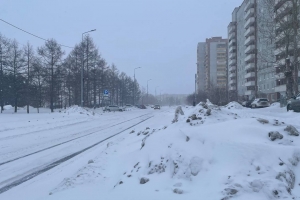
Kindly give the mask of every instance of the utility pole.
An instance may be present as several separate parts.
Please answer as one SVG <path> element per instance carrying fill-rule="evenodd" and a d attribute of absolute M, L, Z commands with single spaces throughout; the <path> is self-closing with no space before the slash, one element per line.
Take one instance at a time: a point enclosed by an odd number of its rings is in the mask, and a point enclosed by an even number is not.
<path fill-rule="evenodd" d="M 152 80 L 153 79 L 149 79 L 148 81 L 147 79 L 147 104 L 149 104 L 148 93 L 148 82 Z"/>
<path fill-rule="evenodd" d="M 82 51 L 82 59 L 81 74 L 81 107 L 85 106 L 84 105 L 84 97 L 83 99 L 84 95 L 83 91 L 84 89 L 84 48 Z M 83 42 L 83 38 L 84 34 L 91 32 L 96 31 L 96 29 L 95 29 L 82 33 L 82 44 Z"/>
<path fill-rule="evenodd" d="M 156 89 L 160 86 L 156 86 L 155 89 L 155 100 L 157 98 Z"/>
<path fill-rule="evenodd" d="M 134 78 L 133 91 L 133 106 L 135 106 L 135 90 L 136 82 L 135 75 L 135 71 L 136 69 L 140 69 L 142 67 L 138 67 L 134 69 Z"/>

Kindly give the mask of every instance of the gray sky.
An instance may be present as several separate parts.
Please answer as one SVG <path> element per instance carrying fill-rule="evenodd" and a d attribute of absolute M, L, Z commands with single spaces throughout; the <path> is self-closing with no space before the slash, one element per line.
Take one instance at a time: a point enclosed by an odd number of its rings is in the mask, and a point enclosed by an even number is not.
<path fill-rule="evenodd" d="M 149 84 L 149 93 L 154 94 L 155 86 L 159 86 L 157 92 L 179 94 L 188 94 L 194 92 L 194 75 L 196 71 L 196 53 L 197 43 L 203 41 L 208 37 L 217 36 L 227 37 L 227 26 L 231 19 L 233 8 L 241 4 L 242 0 L 124 0 L 0 0 L 0 18 L 44 38 L 54 38 L 60 43 L 71 47 L 80 42 L 82 33 L 92 29 L 98 29 L 90 34 L 99 48 L 102 56 L 109 64 L 114 63 L 120 70 L 133 77 L 133 69 L 137 67 L 143 68 L 136 70 L 136 78 L 142 87 L 146 88 L 148 79 L 154 79 Z M 45 42 L 24 33 L 0 21 L 0 32 L 8 38 L 15 39 L 23 45 L 28 41 L 36 48 Z M 71 50 L 63 48 L 67 53 Z"/>

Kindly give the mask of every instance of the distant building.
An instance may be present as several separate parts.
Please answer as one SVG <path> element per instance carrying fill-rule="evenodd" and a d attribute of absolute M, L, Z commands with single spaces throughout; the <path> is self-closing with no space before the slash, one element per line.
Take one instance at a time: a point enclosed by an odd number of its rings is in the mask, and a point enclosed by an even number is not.
<path fill-rule="evenodd" d="M 197 46 L 197 81 L 197 91 L 205 91 L 205 76 L 206 78 L 205 69 L 205 59 L 206 51 L 205 46 L 206 46 L 205 42 L 199 42 Z"/>
<path fill-rule="evenodd" d="M 270 38 L 267 38 L 264 32 L 265 21 L 270 22 L 269 18 L 273 15 L 267 12 L 264 1 L 258 0 L 244 0 L 240 6 L 234 9 L 232 16 L 232 22 L 229 23 L 228 28 L 228 43 L 229 41 L 228 50 L 228 87 L 230 100 L 236 100 L 251 99 L 257 97 L 266 97 L 270 100 L 276 100 L 275 85 L 275 71 L 274 64 L 275 56 L 272 57 L 275 47 L 274 42 L 270 41 Z"/>
<path fill-rule="evenodd" d="M 211 87 L 218 87 L 226 89 L 227 85 L 227 48 L 228 40 L 221 37 L 213 37 L 208 39 L 204 42 L 198 43 L 197 52 L 197 85 L 198 91 L 203 91 L 208 92 Z"/>

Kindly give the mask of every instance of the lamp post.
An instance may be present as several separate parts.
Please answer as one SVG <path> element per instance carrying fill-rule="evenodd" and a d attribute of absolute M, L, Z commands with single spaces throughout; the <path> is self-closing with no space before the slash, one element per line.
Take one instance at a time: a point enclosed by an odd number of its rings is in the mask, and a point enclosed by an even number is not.
<path fill-rule="evenodd" d="M 157 98 L 157 96 L 156 89 L 160 86 L 156 86 L 155 89 L 155 98 Z"/>
<path fill-rule="evenodd" d="M 147 105 L 149 103 L 148 94 L 148 82 L 152 80 L 153 79 L 149 79 L 148 81 L 147 79 Z"/>
<path fill-rule="evenodd" d="M 161 92 L 164 90 L 160 90 L 160 106 L 162 106 L 162 105 Z"/>
<path fill-rule="evenodd" d="M 136 83 L 135 78 L 135 71 L 136 69 L 140 69 L 142 67 L 138 67 L 134 69 L 134 79 L 133 92 L 133 106 L 135 106 L 135 87 Z"/>
<path fill-rule="evenodd" d="M 84 76 L 83 78 L 84 72 L 84 50 L 82 50 L 82 60 L 81 75 L 81 107 L 85 106 L 84 105 L 83 93 L 84 85 Z M 96 29 L 95 29 L 82 33 L 82 41 L 83 43 L 83 38 L 84 34 L 91 32 L 96 31 Z"/>

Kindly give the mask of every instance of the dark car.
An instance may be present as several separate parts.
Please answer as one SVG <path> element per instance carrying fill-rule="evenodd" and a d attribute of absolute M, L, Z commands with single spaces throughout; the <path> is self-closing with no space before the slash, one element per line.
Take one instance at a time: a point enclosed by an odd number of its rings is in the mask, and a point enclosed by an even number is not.
<path fill-rule="evenodd" d="M 142 109 L 146 109 L 146 106 L 144 105 L 140 105 L 139 108 Z"/>
<path fill-rule="evenodd" d="M 300 112 L 300 92 L 298 95 L 293 97 L 288 101 L 287 106 L 287 111 L 292 110 L 296 112 Z"/>
<path fill-rule="evenodd" d="M 154 109 L 160 109 L 160 105 L 154 105 Z"/>
<path fill-rule="evenodd" d="M 253 98 L 252 100 L 250 100 L 242 102 L 242 106 L 250 108 L 252 103 L 254 100 Z"/>

